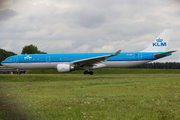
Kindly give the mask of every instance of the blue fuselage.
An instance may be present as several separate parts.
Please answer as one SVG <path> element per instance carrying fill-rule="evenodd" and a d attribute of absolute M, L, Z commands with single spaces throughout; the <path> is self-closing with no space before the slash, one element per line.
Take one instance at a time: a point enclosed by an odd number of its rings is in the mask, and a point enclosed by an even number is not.
<path fill-rule="evenodd" d="M 8 58 L 2 62 L 2 64 L 7 63 L 39 63 L 48 62 L 70 62 L 83 59 L 95 57 L 100 56 L 111 54 L 113 53 L 79 53 L 77 54 L 37 54 L 19 55 L 13 56 Z M 156 60 L 156 58 L 154 56 L 155 53 L 135 52 L 137 53 L 134 52 L 130 53 L 122 53 L 119 55 L 111 57 L 106 59 L 106 61 L 134 61 L 151 60 Z M 167 54 L 166 56 L 168 56 Z"/>
<path fill-rule="evenodd" d="M 76 61 L 89 58 L 96 57 L 100 56 L 114 54 L 112 53 L 76 53 L 72 54 L 38 54 L 18 55 L 9 57 L 1 63 L 3 65 L 9 67 L 20 69 L 56 69 L 58 64 L 68 64 L 74 61 Z M 142 64 L 158 59 L 154 57 L 154 54 L 157 54 L 157 52 L 130 52 L 131 53 L 120 53 L 119 55 L 108 58 L 104 61 L 100 63 L 102 63 L 105 65 L 104 68 L 113 68 L 130 67 Z M 83 69 L 83 67 L 78 67 L 74 69 Z M 171 55 L 172 54 L 166 54 L 164 57 Z M 158 52 L 159 53 L 164 53 L 162 52 Z"/>

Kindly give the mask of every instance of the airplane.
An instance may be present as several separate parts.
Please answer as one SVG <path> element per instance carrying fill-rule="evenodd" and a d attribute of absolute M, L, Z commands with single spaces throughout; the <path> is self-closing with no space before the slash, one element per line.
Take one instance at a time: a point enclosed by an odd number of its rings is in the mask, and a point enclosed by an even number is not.
<path fill-rule="evenodd" d="M 112 53 L 78 53 L 50 54 L 29 54 L 17 55 L 6 58 L 5 60 L 1 62 L 2 65 L 7 67 L 16 68 L 17 70 L 22 69 L 57 69 L 57 72 L 62 73 L 70 72 L 74 70 L 85 70 L 83 74 L 88 74 L 93 75 L 92 69 L 109 68 L 123 68 L 130 67 L 147 63 L 165 57 L 172 55 L 173 52 L 176 52 L 176 50 L 170 51 L 166 51 L 166 49 L 168 45 L 169 40 L 173 30 L 171 29 L 165 29 L 150 45 L 149 47 L 142 51 L 138 52 L 128 52 L 122 53 L 121 50 L 116 51 L 118 52 Z"/>

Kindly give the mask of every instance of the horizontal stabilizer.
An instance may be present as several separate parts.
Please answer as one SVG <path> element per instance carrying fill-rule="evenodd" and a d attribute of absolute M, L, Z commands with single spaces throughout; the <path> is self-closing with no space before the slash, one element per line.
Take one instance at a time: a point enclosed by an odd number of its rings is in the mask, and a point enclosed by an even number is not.
<path fill-rule="evenodd" d="M 160 54 L 156 53 L 154 56 L 155 58 L 159 58 L 163 56 L 177 51 L 178 50 L 173 50 L 175 51 L 170 51 Z"/>

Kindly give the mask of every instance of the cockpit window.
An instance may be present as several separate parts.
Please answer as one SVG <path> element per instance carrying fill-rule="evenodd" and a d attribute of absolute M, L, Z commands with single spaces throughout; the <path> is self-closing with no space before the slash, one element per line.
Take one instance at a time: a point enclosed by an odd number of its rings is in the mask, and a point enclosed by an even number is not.
<path fill-rule="evenodd" d="M 9 59 L 5 59 L 5 61 L 9 61 Z"/>

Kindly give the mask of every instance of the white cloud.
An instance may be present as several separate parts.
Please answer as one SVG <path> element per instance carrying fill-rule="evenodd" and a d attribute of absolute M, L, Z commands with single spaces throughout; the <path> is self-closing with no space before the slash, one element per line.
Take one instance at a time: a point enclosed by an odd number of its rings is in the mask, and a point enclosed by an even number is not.
<path fill-rule="evenodd" d="M 94 47 L 93 52 L 99 53 L 108 52 L 112 52 L 114 50 L 114 46 L 110 45 L 105 45 L 100 48 L 95 48 Z"/>
<path fill-rule="evenodd" d="M 84 53 L 88 52 L 89 46 L 90 45 L 85 44 L 79 47 L 74 49 L 73 52 L 74 53 Z"/>

